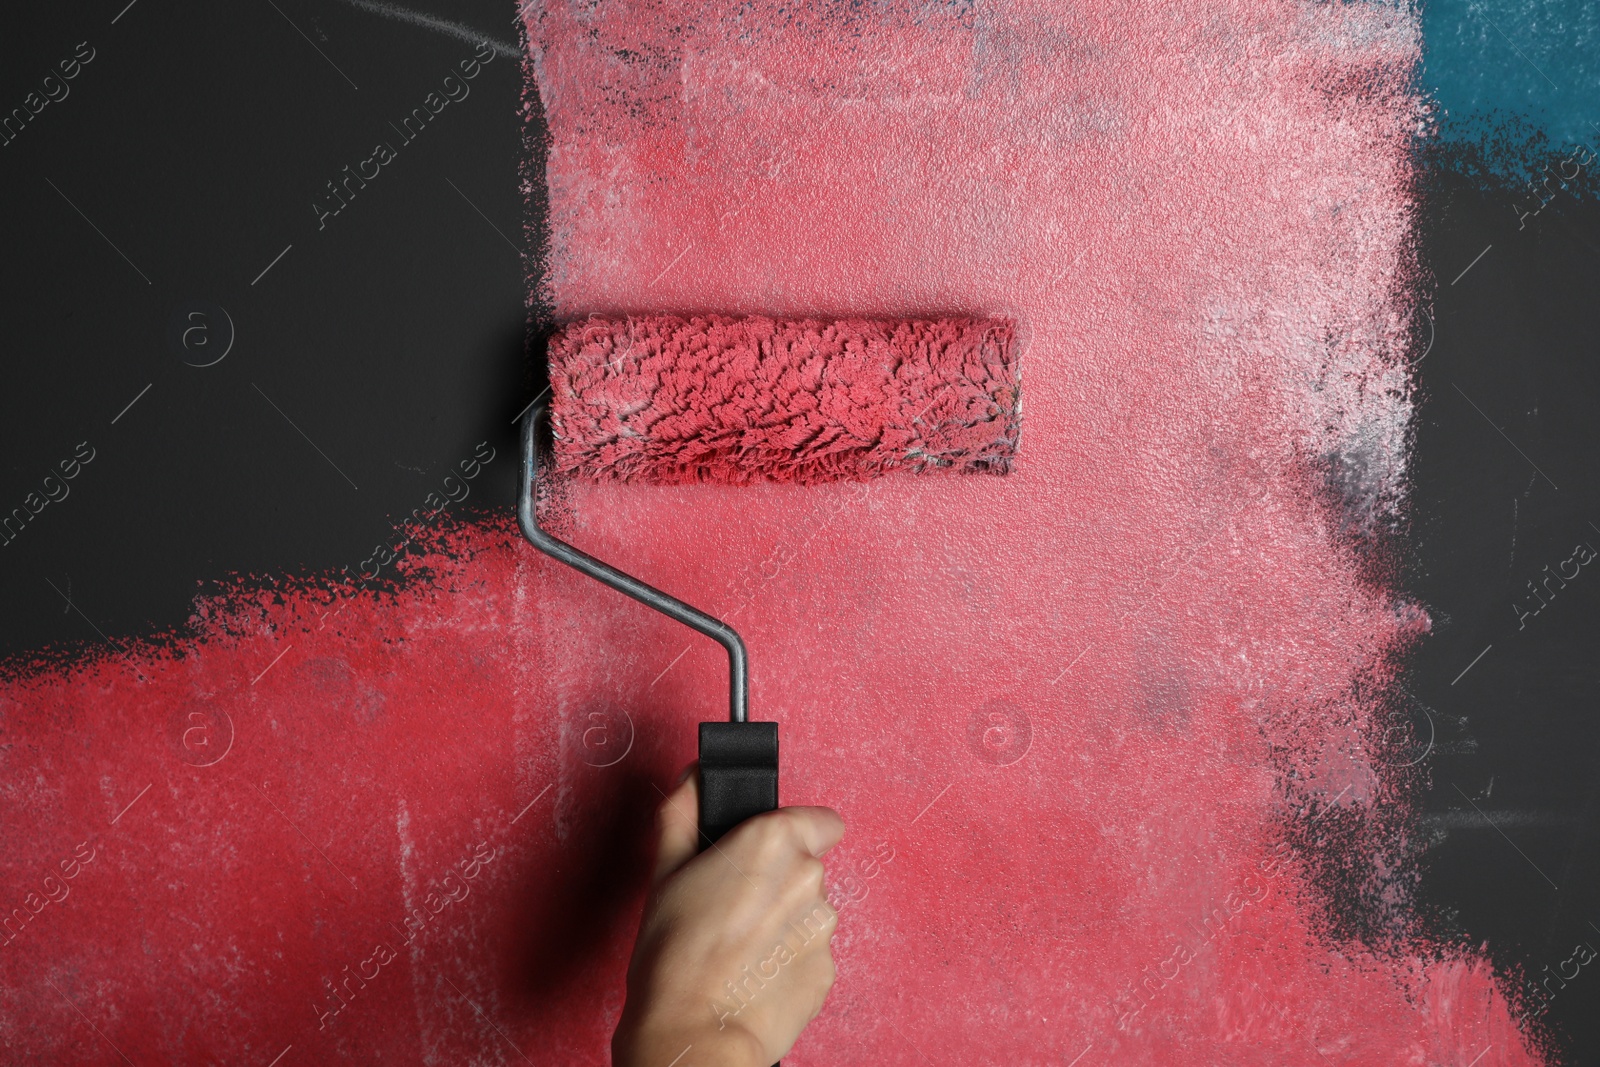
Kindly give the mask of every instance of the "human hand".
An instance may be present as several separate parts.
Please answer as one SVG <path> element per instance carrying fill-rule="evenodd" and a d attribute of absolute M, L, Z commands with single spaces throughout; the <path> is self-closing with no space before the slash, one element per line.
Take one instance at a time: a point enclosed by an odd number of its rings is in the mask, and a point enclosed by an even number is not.
<path fill-rule="evenodd" d="M 626 1005 L 612 1042 L 614 1067 L 769 1067 L 788 1052 L 806 1024 L 818 1014 L 836 975 L 830 947 L 838 916 L 825 899 L 822 856 L 839 842 L 845 827 L 836 812 L 824 807 L 786 807 L 747 819 L 698 856 L 698 777 L 692 764 L 684 780 L 658 809 L 656 858 L 651 889 L 628 972 Z"/>

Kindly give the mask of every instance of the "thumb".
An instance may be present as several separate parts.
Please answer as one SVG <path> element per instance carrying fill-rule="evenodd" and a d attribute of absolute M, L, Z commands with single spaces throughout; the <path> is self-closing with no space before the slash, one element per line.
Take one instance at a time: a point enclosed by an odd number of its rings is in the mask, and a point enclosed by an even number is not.
<path fill-rule="evenodd" d="M 698 764 L 692 762 L 686 769 L 679 783 L 670 795 L 666 795 L 658 809 L 656 858 L 651 880 L 652 887 L 657 886 L 697 855 L 699 834 L 698 815 Z"/>

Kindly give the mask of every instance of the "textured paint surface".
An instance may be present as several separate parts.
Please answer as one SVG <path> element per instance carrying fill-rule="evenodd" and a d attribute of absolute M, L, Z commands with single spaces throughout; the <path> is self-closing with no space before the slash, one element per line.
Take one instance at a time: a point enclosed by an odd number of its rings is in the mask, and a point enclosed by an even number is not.
<path fill-rule="evenodd" d="M 646 315 L 612 320 L 591 317 L 569 324 L 550 342 L 551 415 L 557 470 L 587 477 L 656 484 L 786 482 L 865 480 L 898 471 L 1006 472 L 1016 451 L 1020 409 L 1011 323 L 989 319 L 780 321 L 764 317 Z"/>
<path fill-rule="evenodd" d="M 1407 88 L 1420 43 L 1412 16 L 1389 7 L 1212 4 L 990 5 L 843 12 L 800 4 L 694 17 L 642 5 L 554 6 L 533 23 L 550 145 L 552 255 L 547 298 L 560 316 L 633 311 L 912 314 L 933 310 L 1015 317 L 1022 340 L 1023 446 L 1006 480 L 884 480 L 856 493 L 836 487 L 656 491 L 575 485 L 565 500 L 574 540 L 737 618 L 752 644 L 755 710 L 784 724 L 786 797 L 840 806 L 858 849 L 887 841 L 896 853 L 840 933 L 841 982 L 795 1062 L 1072 1062 L 1300 1062 L 1520 1063 L 1529 1058 L 1484 967 L 1408 939 L 1402 778 L 1374 750 L 1392 657 L 1428 623 L 1365 577 L 1352 543 L 1389 521 L 1403 495 L 1412 289 L 1409 146 L 1422 114 Z M 578 583 L 572 604 L 598 607 L 605 654 L 565 635 L 547 646 L 567 714 L 578 711 L 603 672 L 631 707 L 662 695 L 710 709 L 716 656 Z M 1310 872 L 1345 881 L 1372 918 L 1372 951 L 1331 936 Z"/>
<path fill-rule="evenodd" d="M 1393 660 L 1428 622 L 1377 582 L 1355 547 L 1403 502 L 1413 275 L 1410 248 L 1415 18 L 1386 6 L 1215 3 L 924 7 L 824 13 L 750 6 L 722 21 L 617 4 L 531 14 L 539 90 L 550 126 L 551 303 L 563 317 L 653 309 L 794 315 L 999 314 L 1019 322 L 1025 425 L 1015 470 L 1005 478 L 891 478 L 857 484 L 651 487 L 565 484 L 547 519 L 574 543 L 734 621 L 751 647 L 753 716 L 782 722 L 784 801 L 834 804 L 850 828 L 830 867 L 842 914 L 835 992 L 786 1063 L 1499 1064 L 1535 1062 L 1490 971 L 1468 951 L 1426 944 L 1408 919 L 1407 782 L 1383 743 Z M 16 664 L 0 693 L 6 930 L 0 954 L 0 1048 L 8 1061 L 131 1062 L 604 1062 L 639 902 L 649 810 L 725 690 L 718 649 L 522 546 L 503 520 L 447 530 L 398 565 L 409 584 L 387 593 L 311 581 L 206 600 L 183 639 L 75 662 Z M 1364 943 L 1330 921 L 1330 884 L 1360 905 Z"/>

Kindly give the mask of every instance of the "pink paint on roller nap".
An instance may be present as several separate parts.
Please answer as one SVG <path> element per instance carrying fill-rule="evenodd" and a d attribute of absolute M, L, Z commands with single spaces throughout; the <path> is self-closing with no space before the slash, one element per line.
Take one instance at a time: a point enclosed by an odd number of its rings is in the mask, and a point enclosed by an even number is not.
<path fill-rule="evenodd" d="M 593 317 L 566 325 L 550 343 L 551 419 L 558 470 L 596 478 L 658 484 L 866 480 L 897 471 L 1006 472 L 1015 453 L 1019 423 L 1012 323 L 999 320 L 777 321 L 764 317 L 646 315 L 608 321 Z"/>
<path fill-rule="evenodd" d="M 1020 324 L 1023 432 L 1014 469 L 1003 477 L 888 476 L 869 483 L 645 486 L 565 482 L 546 517 L 578 545 L 734 621 L 752 648 L 753 716 L 782 722 L 785 801 L 835 804 L 850 825 L 834 874 L 854 881 L 836 945 L 841 975 L 826 1009 L 785 1063 L 1538 1063 L 1485 962 L 1420 940 L 1408 924 L 1403 861 L 1404 792 L 1364 747 L 1393 655 L 1427 626 L 1418 611 L 1366 581 L 1337 531 L 1381 516 L 1403 490 L 1408 385 L 1401 363 L 1408 299 L 1414 17 L 1383 5 L 1180 3 L 813 10 L 791 6 L 666 15 L 644 6 L 550 7 L 530 23 L 550 141 L 551 262 L 546 294 L 563 318 L 653 310 L 799 317 L 1002 316 Z M 183 640 L 73 661 L 15 664 L 0 693 L 6 925 L 0 957 L 0 1046 L 6 1059 L 59 1063 L 475 1061 L 604 1064 L 639 906 L 651 805 L 693 751 L 695 722 L 718 716 L 725 670 L 715 647 L 532 552 L 507 522 L 449 529 L 408 569 L 409 591 L 378 595 L 307 579 L 203 602 Z M 1374 949 L 1332 936 L 1311 874 L 1332 843 L 1380 912 Z M 1339 502 L 1318 493 L 1320 463 L 1359 450 L 1366 480 Z M 81 844 L 94 852 L 61 894 L 44 883 Z"/>

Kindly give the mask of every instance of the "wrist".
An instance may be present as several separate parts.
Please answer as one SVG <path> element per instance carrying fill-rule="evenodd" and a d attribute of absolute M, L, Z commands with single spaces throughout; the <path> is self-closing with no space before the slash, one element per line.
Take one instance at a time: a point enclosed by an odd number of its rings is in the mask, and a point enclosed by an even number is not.
<path fill-rule="evenodd" d="M 770 1067 L 761 1044 L 752 1033 L 740 1026 L 693 1026 L 654 1021 L 630 1022 L 625 1014 L 612 1039 L 612 1067 L 710 1067 Z"/>

